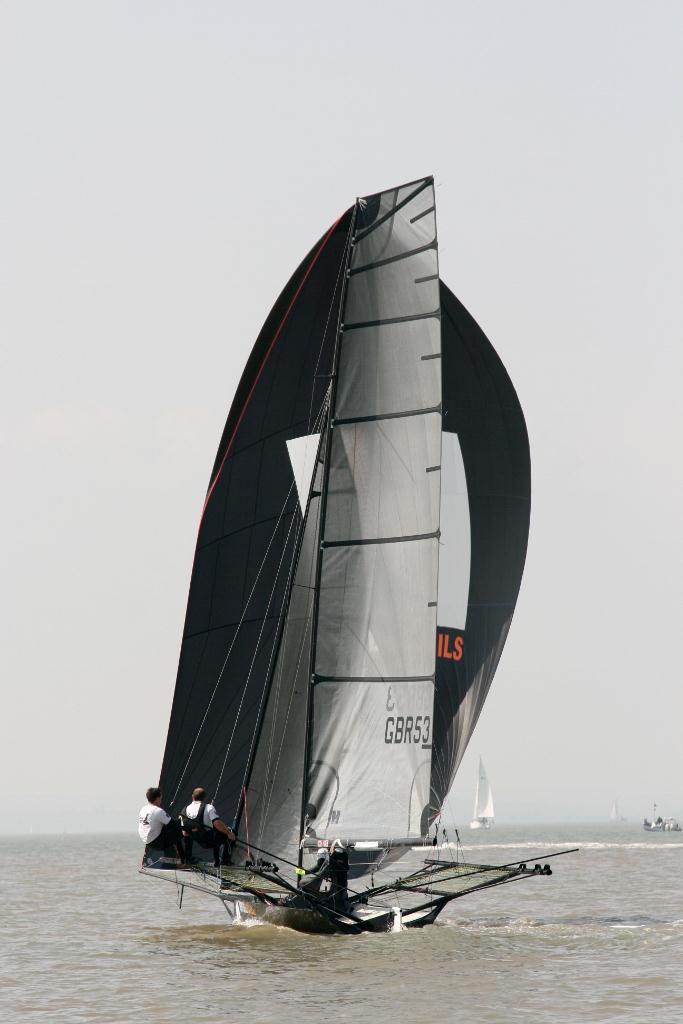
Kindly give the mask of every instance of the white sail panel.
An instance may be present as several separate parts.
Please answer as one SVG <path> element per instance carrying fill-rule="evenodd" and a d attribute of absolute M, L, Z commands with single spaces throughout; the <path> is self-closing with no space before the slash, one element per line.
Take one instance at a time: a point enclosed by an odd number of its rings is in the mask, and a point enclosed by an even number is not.
<path fill-rule="evenodd" d="M 262 725 L 246 796 L 245 812 L 249 822 L 251 841 L 271 854 L 293 860 L 298 854 L 306 733 L 306 709 L 311 667 L 311 648 L 317 554 L 319 538 L 320 496 L 317 492 L 310 501 L 304 523 L 297 526 L 303 533 L 280 643 L 265 706 Z M 322 482 L 322 463 L 313 461 L 316 468 L 315 491 L 319 492 Z M 296 439 L 295 451 L 304 452 L 307 437 Z M 288 441 L 287 446 L 291 454 L 292 442 Z M 311 488 L 306 484 L 306 496 Z"/>
<path fill-rule="evenodd" d="M 421 836 L 424 825 L 423 813 L 429 799 L 431 755 L 433 684 L 427 681 L 400 686 L 379 683 L 369 684 L 356 682 L 320 683 L 314 690 L 313 720 L 316 726 L 311 765 L 314 783 L 309 792 L 310 811 L 315 810 L 316 834 L 319 838 L 351 837 L 362 839 Z"/>
<path fill-rule="evenodd" d="M 438 407 L 441 400 L 440 374 L 434 372 L 434 360 L 438 359 L 441 349 L 440 321 L 434 317 L 421 322 L 418 332 L 413 321 L 355 329 L 346 333 L 341 347 L 336 409 L 336 417 L 341 420 L 361 416 L 386 416 L 413 409 L 418 410 Z"/>
<path fill-rule="evenodd" d="M 384 543 L 331 547 L 324 550 L 321 578 L 318 637 L 315 669 L 318 676 L 352 679 L 358 678 L 431 676 L 434 671 L 436 620 L 435 600 L 438 551 L 438 541 L 434 538 L 404 543 Z"/>
<path fill-rule="evenodd" d="M 405 251 L 436 243 L 436 216 L 433 184 L 420 181 L 385 192 L 368 200 L 368 206 L 377 205 L 376 216 L 370 226 L 357 232 L 355 244 L 355 261 L 357 266 L 402 255 Z M 398 213 L 390 214 L 398 208 Z"/>
<path fill-rule="evenodd" d="M 349 289 L 345 313 L 345 325 L 360 322 L 368 322 L 390 318 L 431 313 L 439 309 L 439 289 L 437 255 L 434 248 L 386 264 L 380 259 L 376 266 L 371 265 L 358 271 Z"/>
<path fill-rule="evenodd" d="M 345 539 L 367 539 L 381 537 L 404 537 L 437 530 L 439 525 L 439 471 L 441 440 L 441 417 L 437 412 L 426 416 L 365 421 L 339 425 L 333 430 L 330 492 L 328 497 L 325 536 L 327 542 Z"/>
<path fill-rule="evenodd" d="M 317 433 L 291 439 L 286 442 L 289 456 L 293 471 L 302 514 L 305 514 L 307 504 L 321 436 Z"/>

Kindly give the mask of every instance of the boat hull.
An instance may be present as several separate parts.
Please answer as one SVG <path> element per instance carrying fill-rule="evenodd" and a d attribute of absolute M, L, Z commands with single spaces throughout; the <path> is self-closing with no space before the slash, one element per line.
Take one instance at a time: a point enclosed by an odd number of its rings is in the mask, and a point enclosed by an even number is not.
<path fill-rule="evenodd" d="M 285 927 L 301 932 L 313 934 L 333 934 L 336 930 L 332 924 L 321 915 L 311 910 L 286 907 L 267 906 L 257 902 L 235 901 L 234 906 L 234 924 L 246 924 L 258 922 L 279 927 Z"/>
<path fill-rule="evenodd" d="M 232 901 L 224 900 L 226 907 L 233 918 L 234 925 L 258 923 L 287 928 L 307 934 L 339 934 L 349 930 L 339 927 L 315 910 L 301 907 L 266 905 L 258 901 L 236 899 Z M 407 928 L 420 928 L 433 923 L 442 907 L 435 907 L 401 910 L 397 907 L 384 911 L 355 908 L 351 919 L 357 924 L 359 931 L 382 933 L 393 931 L 401 931 Z"/>

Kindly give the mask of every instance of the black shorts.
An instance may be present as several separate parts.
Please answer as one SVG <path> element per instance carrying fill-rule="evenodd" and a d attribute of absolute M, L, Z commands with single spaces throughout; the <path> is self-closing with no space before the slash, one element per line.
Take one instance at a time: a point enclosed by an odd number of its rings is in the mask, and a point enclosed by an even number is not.
<path fill-rule="evenodd" d="M 183 839 L 180 825 L 178 821 L 173 820 L 162 826 L 161 832 L 155 839 L 146 844 L 148 848 L 162 850 L 181 844 Z"/>

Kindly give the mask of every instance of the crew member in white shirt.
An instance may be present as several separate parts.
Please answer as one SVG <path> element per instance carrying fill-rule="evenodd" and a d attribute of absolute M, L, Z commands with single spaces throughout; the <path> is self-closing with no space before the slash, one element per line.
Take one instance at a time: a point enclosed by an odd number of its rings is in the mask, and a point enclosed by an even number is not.
<path fill-rule="evenodd" d="M 161 790 L 157 787 L 150 787 L 146 792 L 147 803 L 141 808 L 139 815 L 139 836 L 145 844 L 145 853 L 150 849 L 163 850 L 174 846 L 181 862 L 185 863 L 186 859 L 181 826 L 177 820 L 173 820 L 161 806 Z"/>
<path fill-rule="evenodd" d="M 215 866 L 230 863 L 231 842 L 235 840 L 235 834 L 221 819 L 219 813 L 213 804 L 207 801 L 205 788 L 198 787 L 193 790 L 192 801 L 181 813 L 181 817 L 188 859 L 191 858 L 193 840 L 206 849 L 212 849 Z"/>

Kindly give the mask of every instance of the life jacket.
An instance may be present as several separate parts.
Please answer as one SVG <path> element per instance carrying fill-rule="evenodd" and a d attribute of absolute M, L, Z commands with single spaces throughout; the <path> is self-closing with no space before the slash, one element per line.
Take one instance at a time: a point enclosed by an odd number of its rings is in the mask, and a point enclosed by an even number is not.
<path fill-rule="evenodd" d="M 201 801 L 196 817 L 192 817 L 188 815 L 189 805 L 180 812 L 183 829 L 194 839 L 198 841 L 201 845 L 207 844 L 212 846 L 213 838 L 213 827 L 207 827 L 204 822 L 204 815 L 207 801 Z"/>

